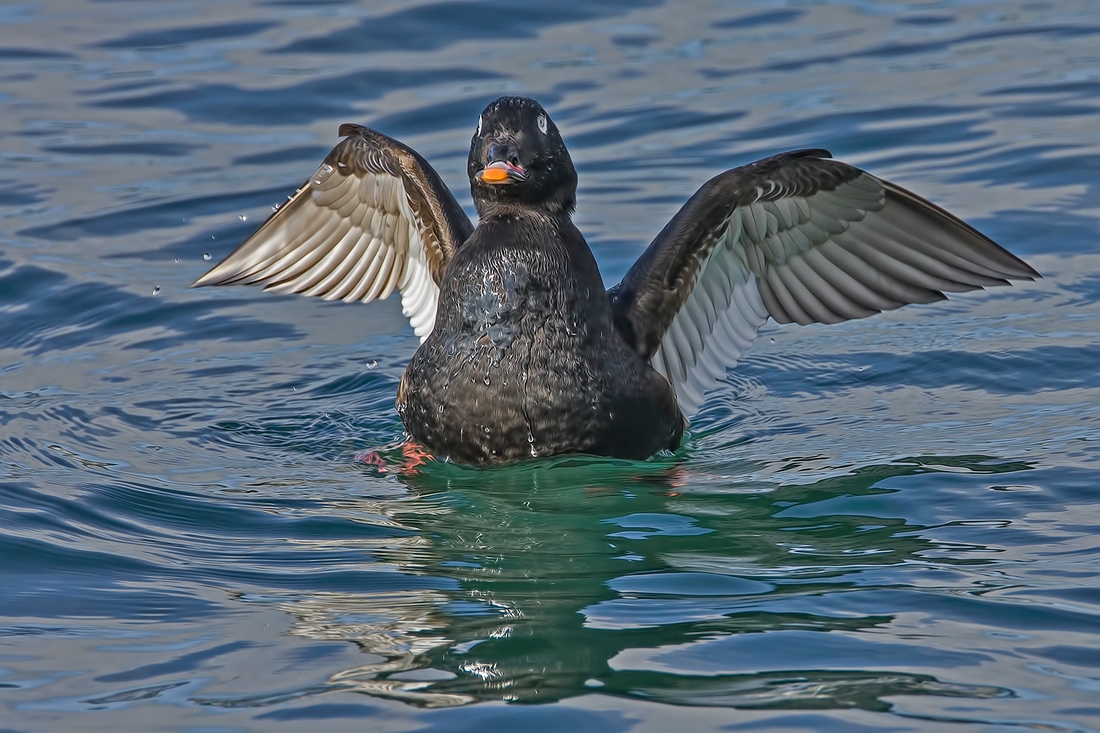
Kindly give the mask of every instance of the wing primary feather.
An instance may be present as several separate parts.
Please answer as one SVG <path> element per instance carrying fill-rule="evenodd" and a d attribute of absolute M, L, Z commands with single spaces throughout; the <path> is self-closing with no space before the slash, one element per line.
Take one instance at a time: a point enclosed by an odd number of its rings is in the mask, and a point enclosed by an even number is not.
<path fill-rule="evenodd" d="M 814 269 L 805 254 L 791 259 L 788 263 L 792 276 L 805 285 L 828 310 L 837 317 L 839 321 L 865 317 L 872 315 L 878 311 L 862 307 L 850 299 L 836 288 Z"/>
<path fill-rule="evenodd" d="M 894 206 L 908 213 L 912 221 L 900 222 L 901 217 L 891 217 L 892 221 L 897 220 L 898 227 L 907 232 L 922 231 L 928 227 L 935 226 L 950 240 L 957 241 L 961 239 L 970 243 L 956 252 L 963 258 L 982 269 L 978 273 L 998 277 L 1027 280 L 1042 276 L 1037 271 L 993 241 L 949 212 L 899 186 L 883 181 L 888 206 Z"/>
<path fill-rule="evenodd" d="M 353 269 L 369 240 L 369 236 L 356 227 L 352 227 L 343 240 L 329 252 L 324 261 L 318 264 L 313 271 L 302 276 L 297 287 L 299 293 L 308 296 L 318 296 L 328 300 L 335 299 L 332 292 L 339 288 L 343 280 Z"/>
<path fill-rule="evenodd" d="M 943 298 L 939 292 L 903 283 L 886 273 L 872 266 L 835 242 L 828 242 L 817 249 L 840 269 L 895 305 L 883 309 L 891 309 L 899 307 L 905 303 L 926 302 Z"/>
<path fill-rule="evenodd" d="M 790 260 L 786 265 L 775 268 L 777 275 L 800 308 L 815 322 L 826 323 L 836 323 L 845 320 L 832 311 L 819 299 L 811 288 L 809 283 L 803 281 L 792 272 Z"/>
<path fill-rule="evenodd" d="M 329 250 L 313 267 L 297 276 L 294 281 L 296 291 L 304 295 L 325 295 L 332 283 L 331 277 L 342 269 L 346 272 L 354 262 L 353 257 L 358 242 L 364 238 L 364 233 L 356 227 L 349 226 L 348 230 L 343 237 L 332 245 Z"/>
<path fill-rule="evenodd" d="M 872 266 L 903 282 L 929 290 L 953 292 L 961 292 L 989 286 L 1004 285 L 1008 282 L 999 278 L 992 278 L 951 267 L 926 255 L 905 248 L 887 240 L 878 240 L 872 245 L 853 236 L 845 239 L 837 238 L 837 244 L 851 252 Z"/>
<path fill-rule="evenodd" d="M 360 125 L 341 125 L 340 134 L 344 136 L 305 185 L 236 250 L 195 282 L 195 286 L 222 284 L 258 284 L 273 292 L 301 292 L 328 300 L 367 301 L 401 290 L 403 308 L 421 339 L 433 330 L 439 279 L 449 259 L 474 228 L 437 173 L 419 154 L 401 143 Z M 405 290 L 412 285 L 417 289 L 411 300 Z"/>
<path fill-rule="evenodd" d="M 305 237 L 300 245 L 285 248 L 255 271 L 242 276 L 242 280 L 250 284 L 259 283 L 279 284 L 307 270 L 323 258 L 327 251 L 332 247 L 334 238 L 338 239 L 351 228 L 349 223 L 336 219 L 328 219 L 311 236 Z"/>
<path fill-rule="evenodd" d="M 375 237 L 369 238 L 365 236 L 359 242 L 359 251 L 354 257 L 353 267 L 343 279 L 338 287 L 333 289 L 329 296 L 332 300 L 340 300 L 348 303 L 357 301 L 360 297 L 355 297 L 355 292 L 360 285 L 364 275 L 369 268 L 377 247 L 382 245 Z"/>
<path fill-rule="evenodd" d="M 801 306 L 795 297 L 790 293 L 776 268 L 770 268 L 763 279 L 768 283 L 775 297 L 782 305 L 783 311 L 795 322 L 801 325 L 807 325 L 816 321 Z"/>
<path fill-rule="evenodd" d="M 265 275 L 262 280 L 253 280 L 265 284 L 265 291 L 276 293 L 291 293 L 301 291 L 299 285 L 302 279 L 314 272 L 311 268 L 323 265 L 326 256 L 333 248 L 336 242 L 329 240 L 318 244 L 298 260 L 289 254 L 265 270 Z M 338 242 L 350 231 L 351 227 L 342 222 L 332 233 L 332 238 Z"/>
<path fill-rule="evenodd" d="M 887 298 L 870 288 L 835 264 L 820 250 L 815 248 L 804 253 L 803 258 L 808 265 L 839 292 L 843 294 L 859 307 L 868 311 L 868 315 L 899 307 L 901 302 Z"/>
<path fill-rule="evenodd" d="M 280 240 L 285 221 L 307 205 L 310 192 L 309 186 L 303 186 L 290 200 L 270 217 L 252 236 L 225 259 L 195 281 L 192 286 L 234 284 L 261 263 L 266 261 L 277 255 L 285 243 Z"/>
<path fill-rule="evenodd" d="M 313 211 L 301 206 L 299 211 L 287 213 L 288 219 L 282 220 L 272 219 L 216 268 L 211 273 L 224 266 L 231 271 L 216 284 L 255 284 L 263 282 L 265 271 L 273 268 L 278 271 L 279 263 L 301 246 L 301 242 L 310 240 L 311 230 L 294 232 L 295 223 L 312 224 L 317 219 L 321 219 L 320 225 L 334 231 L 338 223 L 315 217 Z M 206 281 L 204 276 L 199 282 Z"/>
<path fill-rule="evenodd" d="M 929 302 L 944 298 L 943 292 L 1000 284 L 1010 277 L 1038 277 L 1032 269 L 960 220 L 899 187 L 836 160 L 821 149 L 783 153 L 715 176 L 701 187 L 662 230 L 611 293 L 615 322 L 627 340 L 673 384 L 681 410 L 690 415 L 724 372 L 748 349 L 769 317 L 781 323 L 832 323 L 866 316 L 913 302 Z"/>
<path fill-rule="evenodd" d="M 882 241 L 896 259 L 901 259 L 931 274 L 962 283 L 972 283 L 973 287 L 1003 284 L 1006 273 L 973 261 L 978 256 L 969 251 L 972 242 L 939 232 L 936 241 L 930 237 L 918 237 L 909 232 L 898 222 L 883 215 L 864 223 L 876 241 Z"/>

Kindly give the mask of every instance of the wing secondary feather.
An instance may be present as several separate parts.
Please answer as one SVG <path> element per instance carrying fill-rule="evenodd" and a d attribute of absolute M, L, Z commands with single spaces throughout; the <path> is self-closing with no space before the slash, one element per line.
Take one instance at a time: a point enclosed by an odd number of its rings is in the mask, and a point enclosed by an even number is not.
<path fill-rule="evenodd" d="M 690 417 L 702 403 L 705 395 L 750 346 L 757 332 L 770 316 L 780 323 L 832 323 L 867 316 L 907 304 L 943 300 L 945 292 L 961 292 L 1040 276 L 1034 269 L 956 217 L 907 190 L 832 158 L 826 150 L 807 150 L 781 154 L 715 176 L 694 195 L 659 234 L 619 284 L 609 291 L 618 331 L 673 384 L 682 411 Z"/>
<path fill-rule="evenodd" d="M 434 327 L 439 281 L 446 263 L 472 231 L 472 225 L 449 190 L 428 163 L 412 149 L 384 135 L 359 125 L 342 125 L 339 133 L 347 137 L 332 150 L 315 174 L 243 244 L 195 282 L 194 286 L 242 284 L 257 284 L 272 292 L 301 294 L 331 300 L 367 302 L 388 297 L 396 288 L 401 294 L 403 311 L 422 342 Z"/>

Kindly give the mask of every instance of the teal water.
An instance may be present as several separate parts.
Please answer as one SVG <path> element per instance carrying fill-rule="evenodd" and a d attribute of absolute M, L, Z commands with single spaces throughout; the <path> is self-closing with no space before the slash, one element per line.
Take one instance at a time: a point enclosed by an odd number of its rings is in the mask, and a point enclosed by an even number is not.
<path fill-rule="evenodd" d="M 0 8 L 0 731 L 871 731 L 1100 731 L 1100 511 L 1096 469 L 1100 419 L 1100 5 L 1096 2 L 760 3 L 486 2 L 153 2 L 48 0 Z M 910 188 L 963 216 L 1044 273 L 1045 279 L 829 327 L 771 327 L 705 406 L 680 453 L 640 464 L 572 457 L 486 471 L 433 463 L 409 475 L 378 471 L 355 457 L 402 438 L 393 403 L 401 371 L 418 344 L 395 302 L 346 306 L 237 288 L 189 290 L 187 285 L 235 246 L 318 165 L 342 121 L 362 122 L 408 142 L 427 157 L 470 209 L 463 176 L 468 141 L 482 106 L 502 93 L 536 96 L 560 126 L 580 173 L 578 222 L 612 283 L 696 187 L 716 172 L 785 149 L 816 146 Z"/>

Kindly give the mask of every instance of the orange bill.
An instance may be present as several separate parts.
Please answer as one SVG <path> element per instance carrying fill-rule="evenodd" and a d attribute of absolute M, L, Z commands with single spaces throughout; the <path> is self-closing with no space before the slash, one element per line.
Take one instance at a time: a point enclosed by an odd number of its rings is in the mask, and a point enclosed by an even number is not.
<path fill-rule="evenodd" d="M 488 167 L 483 170 L 481 176 L 482 180 L 491 183 L 495 183 L 504 181 L 508 179 L 508 171 L 502 167 Z"/>

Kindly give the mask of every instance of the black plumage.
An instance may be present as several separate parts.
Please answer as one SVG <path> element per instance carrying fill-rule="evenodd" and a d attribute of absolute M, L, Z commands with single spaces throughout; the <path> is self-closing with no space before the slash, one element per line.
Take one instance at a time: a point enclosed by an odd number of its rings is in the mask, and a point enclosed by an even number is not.
<path fill-rule="evenodd" d="M 403 310 L 422 342 L 401 380 L 396 406 L 411 438 L 439 456 L 477 465 L 570 452 L 641 459 L 679 444 L 686 422 L 710 389 L 748 348 L 763 322 L 832 323 L 972 289 L 1039 276 L 1029 266 L 954 216 L 894 184 L 835 160 L 823 149 L 784 153 L 717 175 L 700 188 L 653 241 L 619 284 L 607 292 L 585 238 L 571 222 L 578 178 L 556 125 L 536 101 L 505 96 L 485 108 L 471 144 L 468 172 L 479 221 L 475 229 L 434 170 L 411 148 L 365 127 L 343 125 L 344 139 L 291 201 L 195 285 L 262 284 L 266 289 L 365 302 L 401 290 Z"/>

